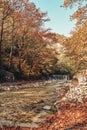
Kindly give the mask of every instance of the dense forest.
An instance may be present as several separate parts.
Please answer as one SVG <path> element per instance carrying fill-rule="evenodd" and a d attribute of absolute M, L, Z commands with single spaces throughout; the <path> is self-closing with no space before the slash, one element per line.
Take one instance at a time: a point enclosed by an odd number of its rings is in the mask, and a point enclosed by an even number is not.
<path fill-rule="evenodd" d="M 4 75 L 8 74 L 12 75 L 12 73 L 15 77 L 15 79 L 31 79 L 29 78 L 37 79 L 49 75 L 54 74 L 69 73 L 70 75 L 74 75 L 74 74 L 83 70 L 86 69 L 87 63 L 87 6 L 86 4 L 82 4 L 85 0 L 81 1 L 77 0 L 75 1 L 69 0 L 71 1 L 65 0 L 63 6 L 62 4 L 62 8 L 66 8 L 68 7 L 72 8 L 75 3 L 78 6 L 78 10 L 71 16 L 71 20 L 76 19 L 77 21 L 75 30 L 72 33 L 71 37 L 66 37 L 62 35 L 54 33 L 51 32 L 49 28 L 45 29 L 44 28 L 44 24 L 50 20 L 47 16 L 47 12 L 41 12 L 41 10 L 35 6 L 35 4 L 27 0 L 0 0 L 0 79 L 1 81 L 5 80 Z"/>

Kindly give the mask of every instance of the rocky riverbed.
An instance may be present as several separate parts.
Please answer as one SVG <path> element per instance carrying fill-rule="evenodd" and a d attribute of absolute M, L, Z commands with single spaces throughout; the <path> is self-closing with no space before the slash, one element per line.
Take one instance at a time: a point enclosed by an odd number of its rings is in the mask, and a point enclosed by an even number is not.
<path fill-rule="evenodd" d="M 23 82 L 6 83 L 0 84 L 0 88 L 1 92 L 0 93 L 0 127 L 3 127 L 4 125 L 8 126 L 12 126 L 29 127 L 37 127 L 39 124 L 40 123 L 50 115 L 60 110 L 60 108 L 59 107 L 54 105 L 55 103 L 58 99 L 58 97 L 61 97 L 61 93 L 63 95 L 65 95 L 65 93 L 69 93 L 69 88 L 71 84 L 71 81 L 58 80 L 54 80 L 50 81 L 50 80 L 48 81 L 31 82 L 27 82 L 21 81 Z M 86 94 L 87 88 L 87 82 L 85 82 L 79 85 L 79 86 L 82 91 L 82 94 L 87 96 Z M 86 89 L 83 89 L 84 88 Z"/>
<path fill-rule="evenodd" d="M 22 81 L 23 82 L 6 83 L 0 84 L 0 91 L 1 89 L 0 96 L 0 127 L 4 126 L 2 125 L 13 126 L 21 126 L 30 127 L 34 127 L 38 126 L 39 123 L 43 120 L 49 115 L 56 112 L 58 110 L 53 105 L 55 102 L 59 94 L 66 92 L 64 91 L 67 90 L 67 86 L 68 86 L 70 82 L 61 81 L 57 81 L 55 80 L 53 81 L 46 81 L 32 82 L 28 82 L 26 83 Z"/>

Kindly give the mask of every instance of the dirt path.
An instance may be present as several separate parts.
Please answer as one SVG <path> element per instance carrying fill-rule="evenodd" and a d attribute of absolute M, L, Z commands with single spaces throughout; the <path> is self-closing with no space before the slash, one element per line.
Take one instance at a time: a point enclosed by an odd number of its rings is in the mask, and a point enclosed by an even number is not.
<path fill-rule="evenodd" d="M 52 108 L 51 107 L 54 103 L 55 102 L 58 95 L 64 92 L 64 88 L 62 88 L 63 86 L 61 82 L 59 83 L 58 81 L 54 81 L 54 82 L 39 86 L 38 85 L 36 86 L 31 85 L 31 87 L 29 83 L 28 82 L 27 87 L 28 85 L 30 86 L 22 89 L 13 90 L 9 91 L 0 92 L 0 127 L 4 125 L 11 126 L 17 126 L 30 127 L 34 127 L 38 126 L 39 123 L 43 120 L 49 115 L 53 113 L 53 111 L 48 107 Z"/>

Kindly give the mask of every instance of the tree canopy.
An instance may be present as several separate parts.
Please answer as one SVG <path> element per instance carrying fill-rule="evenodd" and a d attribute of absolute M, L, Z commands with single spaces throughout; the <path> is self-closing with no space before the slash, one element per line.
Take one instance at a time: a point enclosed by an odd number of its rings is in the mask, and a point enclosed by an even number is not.
<path fill-rule="evenodd" d="M 66 40 L 65 44 L 66 50 L 66 54 L 71 58 L 72 62 L 73 63 L 76 70 L 77 71 L 79 69 L 86 69 L 87 63 L 87 7 L 86 0 L 65 0 L 63 6 L 63 7 L 68 8 L 66 7 L 74 8 L 72 7 L 76 4 L 78 7 L 77 11 L 72 14 L 71 18 L 72 20 L 75 19 L 77 20 L 76 25 L 76 29 L 72 32 L 72 36 Z"/>

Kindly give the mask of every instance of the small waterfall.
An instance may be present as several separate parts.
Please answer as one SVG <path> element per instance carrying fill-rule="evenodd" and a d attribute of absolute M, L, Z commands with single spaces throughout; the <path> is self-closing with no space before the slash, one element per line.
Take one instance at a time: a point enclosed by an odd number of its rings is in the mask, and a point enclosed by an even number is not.
<path fill-rule="evenodd" d="M 47 80 L 69 80 L 69 76 L 65 74 L 57 75 L 59 74 L 52 74 L 54 75 L 47 76 Z"/>

